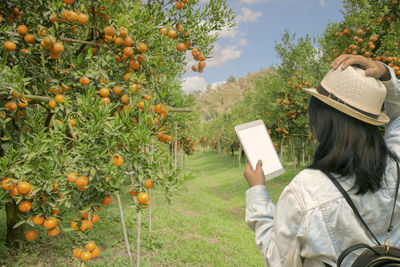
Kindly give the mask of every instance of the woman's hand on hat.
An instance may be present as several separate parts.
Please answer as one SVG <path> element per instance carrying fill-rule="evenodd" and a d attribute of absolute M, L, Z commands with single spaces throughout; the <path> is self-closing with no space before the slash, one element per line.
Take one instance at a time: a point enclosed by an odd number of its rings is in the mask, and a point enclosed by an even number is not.
<path fill-rule="evenodd" d="M 387 69 L 382 63 L 360 55 L 354 55 L 342 54 L 334 60 L 335 61 L 331 64 L 331 68 L 335 70 L 342 64 L 341 68 L 344 69 L 351 65 L 356 64 L 364 66 L 366 68 L 365 75 L 371 77 L 373 77 L 377 79 L 381 79 L 385 74 L 385 76 L 390 75 L 390 74 Z"/>
<path fill-rule="evenodd" d="M 258 185 L 265 185 L 265 178 L 264 173 L 262 169 L 262 162 L 260 159 L 257 163 L 256 168 L 256 170 L 252 170 L 251 165 L 247 162 L 244 173 L 244 175 L 250 187 L 252 187 Z"/>

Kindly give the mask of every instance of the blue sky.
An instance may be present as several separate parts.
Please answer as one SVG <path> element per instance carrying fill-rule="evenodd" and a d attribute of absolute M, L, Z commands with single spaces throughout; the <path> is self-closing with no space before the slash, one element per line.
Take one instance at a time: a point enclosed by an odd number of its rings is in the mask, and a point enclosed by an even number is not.
<path fill-rule="evenodd" d="M 285 29 L 288 29 L 290 33 L 296 33 L 297 36 L 304 36 L 308 34 L 313 37 L 321 35 L 329 22 L 336 22 L 341 21 L 343 17 L 340 11 L 342 7 L 342 1 L 338 0 L 228 0 L 228 5 L 236 12 L 237 27 L 233 29 L 226 29 L 219 33 L 221 38 L 217 41 L 213 54 L 213 57 L 206 60 L 207 66 L 202 74 L 189 70 L 192 64 L 188 64 L 188 72 L 184 75 L 183 88 L 186 92 L 190 92 L 194 90 L 205 90 L 207 84 L 217 84 L 224 81 L 232 74 L 235 78 L 244 77 L 247 73 L 256 71 L 279 63 L 274 50 L 275 43 L 280 40 L 281 36 Z M 200 0 L 203 2 L 209 1 L 207 0 Z"/>

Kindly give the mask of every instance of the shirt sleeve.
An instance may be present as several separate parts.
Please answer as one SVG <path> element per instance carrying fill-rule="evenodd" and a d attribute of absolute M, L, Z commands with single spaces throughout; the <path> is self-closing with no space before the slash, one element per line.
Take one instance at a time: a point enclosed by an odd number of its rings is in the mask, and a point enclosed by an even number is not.
<path fill-rule="evenodd" d="M 277 204 L 276 210 L 271 200 L 265 186 L 256 186 L 249 189 L 246 193 L 246 215 L 245 219 L 247 224 L 255 233 L 255 238 L 258 249 L 264 257 L 267 266 L 287 266 L 293 267 L 302 266 L 302 262 L 300 254 L 302 240 L 304 236 L 303 223 L 304 213 L 300 207 L 298 199 L 289 184 L 283 191 Z"/>
<path fill-rule="evenodd" d="M 400 96 L 400 81 L 396 77 L 394 72 L 392 68 L 387 67 L 389 70 L 392 78 L 388 81 L 382 81 L 387 90 L 387 94 L 385 104 L 385 112 L 390 118 L 390 122 L 387 126 L 384 138 L 388 149 L 393 153 L 400 159 Z"/>

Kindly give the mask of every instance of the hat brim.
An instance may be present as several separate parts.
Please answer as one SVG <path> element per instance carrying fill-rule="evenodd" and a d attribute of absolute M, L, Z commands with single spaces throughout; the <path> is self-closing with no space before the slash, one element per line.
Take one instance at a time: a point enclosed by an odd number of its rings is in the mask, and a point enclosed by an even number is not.
<path fill-rule="evenodd" d="M 325 103 L 334 108 L 348 115 L 357 119 L 373 125 L 382 125 L 387 124 L 390 120 L 388 116 L 382 112 L 377 119 L 368 116 L 355 110 L 352 108 L 346 105 L 336 101 L 327 96 L 322 95 L 314 88 L 303 88 L 303 90 L 314 96 Z"/>

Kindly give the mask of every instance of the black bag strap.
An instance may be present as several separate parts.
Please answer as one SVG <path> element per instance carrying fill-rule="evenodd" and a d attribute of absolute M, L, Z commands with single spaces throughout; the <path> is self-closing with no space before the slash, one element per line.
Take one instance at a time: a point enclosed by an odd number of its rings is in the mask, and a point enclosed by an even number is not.
<path fill-rule="evenodd" d="M 340 255 L 337 261 L 337 267 L 340 267 L 345 257 L 355 250 L 363 248 L 369 249 L 373 251 L 377 254 L 379 253 L 370 246 L 366 244 L 362 243 L 361 244 L 357 244 L 350 247 L 344 250 Z"/>
<path fill-rule="evenodd" d="M 325 175 L 329 177 L 329 178 L 341 193 L 345 199 L 352 209 L 356 216 L 357 216 L 359 220 L 368 231 L 370 234 L 375 240 L 378 245 L 381 245 L 377 238 L 375 236 L 370 229 L 359 213 L 353 202 L 348 194 L 340 184 L 332 175 L 331 173 L 324 171 Z"/>
<path fill-rule="evenodd" d="M 392 212 L 390 221 L 389 226 L 387 230 L 387 234 L 390 234 L 393 229 L 393 221 L 395 209 L 395 207 L 398 195 L 400 179 L 400 171 L 399 164 L 397 160 L 395 160 L 397 169 L 397 180 L 396 185 L 395 196 L 394 198 Z"/>

